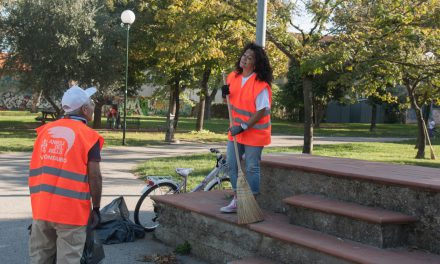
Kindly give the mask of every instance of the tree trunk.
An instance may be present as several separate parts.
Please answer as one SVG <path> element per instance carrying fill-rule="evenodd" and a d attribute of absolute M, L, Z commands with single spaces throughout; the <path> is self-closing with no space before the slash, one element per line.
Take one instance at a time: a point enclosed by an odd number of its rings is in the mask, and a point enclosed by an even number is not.
<path fill-rule="evenodd" d="M 206 98 L 208 94 L 208 82 L 211 72 L 211 68 L 207 67 L 204 72 L 203 75 L 201 83 L 200 97 L 199 102 L 199 108 L 197 118 L 196 127 L 196 131 L 200 131 L 203 130 L 204 123 L 205 107 Z"/>
<path fill-rule="evenodd" d="M 312 97 L 313 99 L 312 83 L 312 79 L 310 76 L 306 76 L 303 80 L 304 107 L 304 138 L 303 153 L 313 154 L 313 104 Z"/>
<path fill-rule="evenodd" d="M 180 87 L 179 82 L 177 82 L 174 88 L 174 93 L 173 97 L 175 101 L 175 108 L 174 125 L 174 131 L 176 131 L 178 126 L 178 122 L 180 113 Z M 183 88 L 182 90 L 184 90 Z"/>
<path fill-rule="evenodd" d="M 408 94 L 412 108 L 415 110 L 417 119 L 418 129 L 418 133 L 416 146 L 417 150 L 416 159 L 424 159 L 425 157 L 425 147 L 426 135 L 424 129 L 424 122 L 423 115 L 421 109 L 418 104 L 417 101 L 416 97 L 413 91 L 415 89 L 411 87 L 410 82 L 406 82 L 405 84 L 408 91 Z"/>
<path fill-rule="evenodd" d="M 374 102 L 372 105 L 371 119 L 370 128 L 370 132 L 374 132 L 376 131 L 377 115 L 377 106 Z"/>
<path fill-rule="evenodd" d="M 325 112 L 325 108 L 326 108 L 325 104 L 324 104 L 320 102 L 318 104 L 316 101 L 313 107 L 314 113 L 313 115 L 314 119 L 314 127 L 316 128 L 320 128 L 320 123 L 322 122 Z"/>
<path fill-rule="evenodd" d="M 207 120 L 211 119 L 211 109 L 212 103 L 215 99 L 215 97 L 218 91 L 218 89 L 214 88 L 211 93 L 207 98 L 206 96 L 205 109 L 205 116 L 204 114 L 205 120 Z"/>
<path fill-rule="evenodd" d="M 424 159 L 425 157 L 425 147 L 426 135 L 424 129 L 424 120 L 423 118 L 421 109 L 418 107 L 416 108 L 415 109 L 417 118 L 418 130 L 418 138 L 417 142 L 418 150 L 415 158 L 418 159 Z"/>
<path fill-rule="evenodd" d="M 31 113 L 37 113 L 38 111 L 38 106 L 40 103 L 42 94 L 42 90 L 38 91 L 34 91 L 32 95 L 31 102 Z"/>
<path fill-rule="evenodd" d="M 104 105 L 102 100 L 96 100 L 95 103 L 94 115 L 93 126 L 94 129 L 98 129 L 102 128 L 101 115 L 102 117 L 102 109 L 103 105 Z"/>
<path fill-rule="evenodd" d="M 175 84 L 171 84 L 173 85 L 170 85 L 169 98 L 169 107 L 166 125 L 167 123 L 167 128 L 165 137 L 165 141 L 168 142 L 173 142 L 174 140 L 174 122 L 175 112 L 176 106 L 174 98 L 174 88 Z"/>

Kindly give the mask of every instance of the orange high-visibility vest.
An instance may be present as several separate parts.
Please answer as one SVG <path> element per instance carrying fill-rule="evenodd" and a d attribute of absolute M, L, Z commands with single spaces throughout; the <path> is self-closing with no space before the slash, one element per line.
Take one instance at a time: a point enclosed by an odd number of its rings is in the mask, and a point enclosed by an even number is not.
<path fill-rule="evenodd" d="M 231 113 L 234 125 L 239 125 L 242 123 L 247 123 L 252 115 L 256 113 L 256 108 L 255 101 L 257 97 L 265 87 L 268 91 L 270 105 L 272 102 L 272 95 L 271 88 L 268 83 L 256 79 L 256 74 L 253 74 L 246 82 L 243 87 L 241 87 L 242 79 L 242 75 L 235 72 L 233 72 L 228 75 L 227 82 L 229 85 L 230 93 L 229 97 L 231 106 Z M 236 136 L 237 143 L 253 146 L 264 146 L 271 143 L 271 129 L 270 108 L 261 119 L 253 126 Z M 229 132 L 228 134 L 229 140 L 233 140 Z"/>
<path fill-rule="evenodd" d="M 87 173 L 88 152 L 99 139 L 101 149 L 104 143 L 104 139 L 95 131 L 80 121 L 64 118 L 47 124 L 36 129 L 37 135 L 30 164 L 29 182 L 33 219 L 42 220 L 58 223 L 82 226 L 87 225 L 91 209 L 90 190 Z"/>

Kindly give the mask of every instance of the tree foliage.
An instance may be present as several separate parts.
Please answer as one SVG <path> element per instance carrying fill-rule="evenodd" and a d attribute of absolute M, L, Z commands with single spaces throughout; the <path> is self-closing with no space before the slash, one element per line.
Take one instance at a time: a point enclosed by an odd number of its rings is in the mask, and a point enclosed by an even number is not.
<path fill-rule="evenodd" d="M 94 85 L 98 87 L 100 102 L 106 97 L 115 94 L 122 81 L 123 50 L 118 39 L 123 39 L 123 32 L 118 25 L 117 18 L 108 13 L 103 2 L 98 0 L 93 1 L 77 0 L 56 1 L 52 0 L 40 1 L 17 0 L 8 5 L 3 6 L 1 29 L 4 33 L 2 44 L 2 49 L 7 50 L 8 54 L 6 69 L 12 69 L 18 65 L 23 69 L 20 75 L 20 81 L 21 85 L 34 91 L 42 91 L 43 95 L 59 113 L 59 106 L 55 102 L 67 87 L 67 80 L 72 79 L 78 80 L 80 84 L 87 86 Z M 95 109 L 100 113 L 100 106 Z"/>
<path fill-rule="evenodd" d="M 350 65 L 356 78 L 352 78 L 353 88 L 367 96 L 377 94 L 377 89 L 391 84 L 395 86 L 400 84 L 407 89 L 407 100 L 416 112 L 418 125 L 418 146 L 417 158 L 424 158 L 425 141 L 426 137 L 425 124 L 421 110 L 422 106 L 440 97 L 439 84 L 440 62 L 439 58 L 440 40 L 440 20 L 436 19 L 439 14 L 439 0 L 426 0 L 412 1 L 408 0 L 390 1 L 383 0 L 374 2 L 356 1 L 348 1 L 341 5 L 337 11 L 338 16 L 334 21 L 343 29 L 339 38 L 339 44 L 343 49 L 344 57 L 350 57 Z M 365 85 L 355 85 L 359 83 Z"/>

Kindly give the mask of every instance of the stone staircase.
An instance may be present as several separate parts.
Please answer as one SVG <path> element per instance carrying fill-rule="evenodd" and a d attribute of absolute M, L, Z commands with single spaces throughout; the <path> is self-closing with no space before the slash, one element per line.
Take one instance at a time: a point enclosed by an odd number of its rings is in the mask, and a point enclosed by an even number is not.
<path fill-rule="evenodd" d="M 440 263 L 440 179 L 439 170 L 419 167 L 393 165 L 345 159 L 338 159 L 304 155 L 267 155 L 262 162 L 261 194 L 257 199 L 265 214 L 264 222 L 238 226 L 235 214 L 222 214 L 217 210 L 229 202 L 226 198 L 230 194 L 219 191 L 160 196 L 153 197 L 159 210 L 159 220 L 161 224 L 154 233 L 156 237 L 166 243 L 174 246 L 187 241 L 192 245 L 192 254 L 211 263 L 233 263 L 238 264 L 255 263 L 320 263 L 324 264 L 341 263 L 392 263 L 405 264 Z"/>
<path fill-rule="evenodd" d="M 399 247 L 408 245 L 408 239 L 409 235 L 414 228 L 414 223 L 418 221 L 416 217 L 373 207 L 364 206 L 353 203 L 349 203 L 314 195 L 298 195 L 287 198 L 283 200 L 289 207 L 288 215 L 290 223 L 344 238 L 381 248 Z"/>

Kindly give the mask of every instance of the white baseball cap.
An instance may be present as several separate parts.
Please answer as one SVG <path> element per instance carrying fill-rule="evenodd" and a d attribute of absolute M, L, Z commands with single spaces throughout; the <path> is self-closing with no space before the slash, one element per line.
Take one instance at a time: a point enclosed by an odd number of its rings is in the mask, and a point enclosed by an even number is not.
<path fill-rule="evenodd" d="M 85 90 L 77 86 L 73 86 L 67 90 L 64 94 L 61 101 L 63 110 L 68 113 L 74 111 L 78 109 L 86 103 L 87 103 L 89 99 L 97 90 L 95 87 L 91 87 L 86 89 Z"/>

